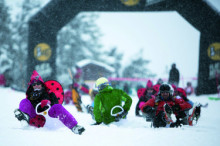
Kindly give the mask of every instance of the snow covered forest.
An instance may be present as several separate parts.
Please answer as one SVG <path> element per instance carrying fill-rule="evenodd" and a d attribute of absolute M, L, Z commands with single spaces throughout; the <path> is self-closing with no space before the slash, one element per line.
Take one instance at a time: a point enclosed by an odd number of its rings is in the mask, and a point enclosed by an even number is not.
<path fill-rule="evenodd" d="M 117 52 L 117 47 L 113 47 L 106 51 L 102 49 L 102 45 L 99 40 L 102 35 L 102 33 L 99 29 L 95 23 L 99 15 L 95 13 L 81 13 L 65 26 L 60 31 L 57 37 L 58 42 L 57 46 L 58 46 L 56 54 L 57 54 L 56 60 L 57 70 L 57 80 L 60 81 L 60 80 L 64 81 L 64 85 L 66 88 L 68 81 L 71 80 L 68 74 L 67 69 L 75 66 L 78 61 L 85 59 L 90 59 L 102 62 L 113 67 L 116 71 L 114 76 L 123 77 L 142 77 L 140 78 L 154 77 L 156 73 L 151 73 L 147 65 L 149 64 L 149 60 L 143 59 L 141 53 L 135 59 L 122 68 L 121 61 L 124 55 Z M 25 78 L 27 75 L 27 61 L 28 32 L 28 20 L 46 4 L 39 1 L 24 0 L 21 4 L 17 6 L 20 11 L 12 12 L 10 7 L 6 4 L 5 0 L 0 0 L 0 18 L 1 22 L 0 31 L 0 74 L 6 74 L 7 78 L 11 81 L 13 87 L 19 90 L 24 90 L 26 87 Z"/>

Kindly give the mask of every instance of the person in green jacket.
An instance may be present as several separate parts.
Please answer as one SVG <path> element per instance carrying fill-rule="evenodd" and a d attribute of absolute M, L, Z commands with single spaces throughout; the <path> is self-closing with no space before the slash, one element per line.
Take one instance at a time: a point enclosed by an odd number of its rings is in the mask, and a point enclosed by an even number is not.
<path fill-rule="evenodd" d="M 113 89 L 107 79 L 103 77 L 100 77 L 96 82 L 96 86 L 98 89 L 99 93 L 95 96 L 94 103 L 94 109 L 91 107 L 87 107 L 90 114 L 92 114 L 96 122 L 94 125 L 98 125 L 102 123 L 107 124 L 114 122 L 116 122 L 123 118 L 126 118 L 127 115 L 132 103 L 132 100 L 130 96 L 125 92 L 119 89 Z"/>

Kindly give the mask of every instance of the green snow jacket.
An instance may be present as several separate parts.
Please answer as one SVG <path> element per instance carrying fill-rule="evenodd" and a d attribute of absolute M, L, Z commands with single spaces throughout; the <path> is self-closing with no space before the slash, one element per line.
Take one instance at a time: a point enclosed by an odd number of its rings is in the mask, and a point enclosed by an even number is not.
<path fill-rule="evenodd" d="M 93 111 L 95 119 L 97 123 L 104 122 L 102 123 L 108 124 L 114 121 L 115 121 L 115 117 L 111 116 L 111 110 L 114 106 L 118 105 L 122 106 L 124 110 L 128 112 L 130 109 L 132 102 L 132 100 L 130 96 L 129 96 L 123 91 L 119 89 L 114 89 L 110 86 L 107 86 L 96 95 L 94 101 L 94 109 Z M 118 112 L 122 110 L 118 108 L 117 108 L 115 108 L 113 113 L 117 113 Z M 123 103 L 124 101 L 124 105 Z"/>

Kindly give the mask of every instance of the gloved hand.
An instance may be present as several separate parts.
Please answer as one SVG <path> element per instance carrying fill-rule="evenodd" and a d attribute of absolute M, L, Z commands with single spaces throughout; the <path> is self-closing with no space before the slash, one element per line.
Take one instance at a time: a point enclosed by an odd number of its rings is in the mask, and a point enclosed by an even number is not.
<path fill-rule="evenodd" d="M 126 117 L 128 113 L 129 112 L 125 111 L 121 114 L 119 115 L 123 118 L 127 118 Z"/>
<path fill-rule="evenodd" d="M 35 91 L 31 93 L 31 99 L 30 97 L 31 100 L 35 100 L 39 98 L 41 96 L 42 92 L 40 91 Z"/>
<path fill-rule="evenodd" d="M 147 114 L 152 113 L 155 111 L 155 108 L 154 108 L 150 106 L 147 106 L 143 108 L 143 112 Z"/>
<path fill-rule="evenodd" d="M 155 116 L 155 110 L 156 112 L 155 108 L 148 106 L 147 106 L 142 110 L 146 111 L 143 113 L 145 113 L 146 121 L 148 121 L 148 122 L 153 120 L 153 119 Z"/>
<path fill-rule="evenodd" d="M 176 116 L 178 119 L 182 118 L 182 119 L 186 117 L 188 115 L 184 112 L 186 111 L 179 111 L 179 113 L 178 111 Z"/>
<path fill-rule="evenodd" d="M 140 111 L 136 111 L 135 114 L 137 117 L 141 117 L 140 113 L 138 112 Z"/>
<path fill-rule="evenodd" d="M 99 125 L 103 122 L 97 122 L 95 123 L 91 125 Z"/>
<path fill-rule="evenodd" d="M 47 104 L 51 104 L 52 103 L 48 100 L 42 100 L 41 103 L 41 108 L 45 107 Z"/>
<path fill-rule="evenodd" d="M 140 110 L 143 105 L 144 107 L 145 102 L 140 102 L 139 105 Z"/>
<path fill-rule="evenodd" d="M 115 121 L 118 122 L 120 119 L 125 118 L 126 118 L 126 117 L 128 113 L 129 112 L 125 111 L 123 112 L 119 115 L 115 117 Z"/>
<path fill-rule="evenodd" d="M 179 105 L 177 104 L 176 104 L 173 106 L 172 107 L 173 112 L 179 112 L 181 109 Z"/>
<path fill-rule="evenodd" d="M 182 121 L 181 120 L 177 120 L 176 122 L 170 124 L 170 126 L 171 128 L 176 127 L 181 127 L 182 125 Z"/>

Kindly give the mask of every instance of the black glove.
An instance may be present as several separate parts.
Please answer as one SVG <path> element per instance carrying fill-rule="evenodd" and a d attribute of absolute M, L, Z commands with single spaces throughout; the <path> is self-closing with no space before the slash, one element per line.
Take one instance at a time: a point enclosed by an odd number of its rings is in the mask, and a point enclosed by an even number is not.
<path fill-rule="evenodd" d="M 50 98 L 49 98 L 51 102 L 51 105 L 58 104 L 59 103 L 58 99 L 54 93 L 52 92 L 49 94 Z"/>
<path fill-rule="evenodd" d="M 184 112 L 186 111 L 179 111 L 178 113 L 177 111 L 177 116 L 175 117 L 179 118 L 177 119 L 184 118 L 188 115 Z"/>
<path fill-rule="evenodd" d="M 179 112 L 181 109 L 179 105 L 177 104 L 176 104 L 173 106 L 172 107 L 173 112 Z"/>
<path fill-rule="evenodd" d="M 142 117 L 142 115 L 140 115 L 139 113 L 135 115 L 138 117 Z"/>
<path fill-rule="evenodd" d="M 126 118 L 126 117 L 128 113 L 129 112 L 125 111 L 123 112 L 119 115 L 115 117 L 115 121 L 118 122 L 120 119 L 125 118 Z"/>
<path fill-rule="evenodd" d="M 146 115 L 146 121 L 152 121 L 153 117 L 154 119 L 155 113 L 155 108 L 148 106 L 147 106 L 143 108 L 143 111 Z"/>
<path fill-rule="evenodd" d="M 165 111 L 166 113 L 171 114 L 172 114 L 172 108 L 167 104 L 164 105 Z"/>
<path fill-rule="evenodd" d="M 135 114 L 136 116 L 140 117 L 139 111 L 136 111 Z"/>
<path fill-rule="evenodd" d="M 99 125 L 103 122 L 97 122 L 95 123 L 91 125 Z"/>
<path fill-rule="evenodd" d="M 151 113 L 155 111 L 155 108 L 148 106 L 147 106 L 143 108 L 143 112 L 147 114 Z"/>
<path fill-rule="evenodd" d="M 170 124 L 171 129 L 172 128 L 177 127 L 181 127 L 182 125 L 182 121 L 181 120 L 177 120 L 176 122 Z"/>
<path fill-rule="evenodd" d="M 35 91 L 31 93 L 30 101 L 31 100 L 36 100 L 41 96 L 42 92 L 40 91 Z"/>

